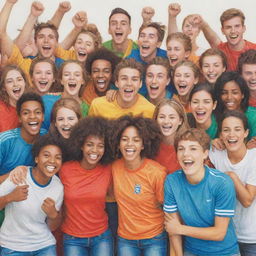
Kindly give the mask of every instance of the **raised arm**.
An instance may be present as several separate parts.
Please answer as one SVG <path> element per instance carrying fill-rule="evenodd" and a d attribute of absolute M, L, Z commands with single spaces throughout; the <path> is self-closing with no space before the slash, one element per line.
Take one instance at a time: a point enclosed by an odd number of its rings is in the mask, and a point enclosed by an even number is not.
<path fill-rule="evenodd" d="M 239 178 L 236 173 L 232 172 L 226 172 L 226 174 L 228 174 L 233 181 L 234 182 L 237 198 L 239 201 L 245 208 L 250 207 L 250 206 L 254 200 L 256 195 L 256 186 L 248 184 L 243 184 L 241 180 Z"/>
<path fill-rule="evenodd" d="M 181 10 L 181 6 L 177 3 L 171 3 L 168 7 L 168 35 L 172 33 L 174 33 L 178 32 L 177 20 L 176 19 L 177 15 L 179 14 Z"/>
<path fill-rule="evenodd" d="M 221 40 L 217 34 L 209 25 L 202 17 L 201 15 L 197 14 L 193 16 L 193 23 L 198 26 L 202 31 L 206 39 L 212 48 L 217 48 L 217 47 L 221 42 Z"/>
<path fill-rule="evenodd" d="M 61 47 L 67 50 L 72 46 L 76 38 L 82 29 L 87 23 L 87 16 L 86 12 L 82 11 L 80 11 L 76 13 L 72 19 L 72 21 L 74 25 L 74 27 L 71 31 L 62 42 L 60 45 L 61 45 Z"/>
<path fill-rule="evenodd" d="M 150 7 L 151 6 L 147 6 L 143 8 L 141 14 L 143 20 L 143 24 L 146 24 L 152 22 L 152 17 L 154 16 L 155 12 L 154 8 Z"/>
<path fill-rule="evenodd" d="M 29 15 L 21 31 L 18 36 L 14 41 L 14 42 L 21 51 L 22 51 L 26 44 L 30 39 L 32 35 L 33 30 L 39 16 L 43 13 L 44 9 L 44 7 L 42 3 L 38 1 L 34 1 L 31 6 L 30 14 Z"/>
<path fill-rule="evenodd" d="M 0 13 L 0 35 L 5 32 L 6 32 L 6 29 L 10 14 L 14 5 L 17 1 L 18 0 L 6 0 L 6 1 Z"/>
<path fill-rule="evenodd" d="M 58 29 L 63 18 L 65 14 L 66 13 L 71 9 L 71 5 L 69 1 L 63 1 L 65 2 L 60 2 L 58 7 L 52 18 L 47 22 L 49 22 L 53 24 Z"/>

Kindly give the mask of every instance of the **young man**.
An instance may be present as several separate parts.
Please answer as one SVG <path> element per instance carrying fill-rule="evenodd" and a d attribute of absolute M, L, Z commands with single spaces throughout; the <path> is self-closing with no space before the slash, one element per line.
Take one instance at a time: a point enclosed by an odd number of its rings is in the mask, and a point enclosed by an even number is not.
<path fill-rule="evenodd" d="M 243 77 L 247 84 L 250 92 L 249 105 L 249 106 L 256 107 L 256 50 L 251 49 L 241 54 L 238 60 L 238 71 L 242 77 Z"/>
<path fill-rule="evenodd" d="M 242 38 L 246 28 L 244 23 L 245 17 L 242 11 L 238 9 L 232 8 L 223 12 L 220 18 L 222 29 L 221 27 L 222 32 L 226 38 L 228 42 L 222 42 L 218 36 L 211 28 L 202 18 L 201 16 L 197 15 L 195 16 L 194 21 L 199 24 L 205 36 L 212 48 L 217 48 L 223 51 L 226 55 L 228 62 L 228 66 L 227 71 L 233 71 L 237 70 L 237 64 L 240 54 L 250 49 L 256 49 L 256 44 L 250 42 Z"/>
<path fill-rule="evenodd" d="M 107 41 L 103 43 L 103 46 L 108 49 L 114 53 L 119 57 L 124 58 L 131 54 L 132 49 L 137 49 L 138 46 L 135 42 L 128 38 L 128 36 L 131 32 L 131 17 L 127 11 L 121 8 L 116 8 L 114 9 L 113 9 L 109 17 L 109 27 L 108 31 L 111 36 L 112 36 L 112 40 Z"/>
<path fill-rule="evenodd" d="M 89 111 L 89 115 L 96 116 L 101 116 L 107 118 L 115 119 L 121 116 L 129 114 L 138 115 L 142 115 L 145 117 L 152 118 L 154 110 L 154 106 L 143 97 L 138 92 L 142 85 L 143 66 L 139 63 L 132 59 L 124 60 L 117 65 L 114 74 L 115 84 L 118 89 L 116 97 L 112 103 L 108 101 L 105 96 L 97 98 L 93 100 Z"/>
<path fill-rule="evenodd" d="M 114 53 L 108 50 L 103 47 L 103 48 L 97 50 L 89 54 L 85 66 L 86 70 L 89 74 L 91 79 L 87 84 L 83 92 L 82 98 L 85 100 L 88 105 L 91 105 L 93 99 L 98 97 L 105 96 L 107 91 L 111 88 L 116 88 L 112 83 L 113 78 L 113 74 L 116 66 L 120 60 Z"/>

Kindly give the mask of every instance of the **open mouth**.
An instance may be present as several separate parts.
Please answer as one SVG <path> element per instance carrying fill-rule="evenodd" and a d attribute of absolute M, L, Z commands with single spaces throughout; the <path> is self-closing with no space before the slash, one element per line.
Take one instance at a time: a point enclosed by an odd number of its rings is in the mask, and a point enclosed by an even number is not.
<path fill-rule="evenodd" d="M 162 126 L 161 127 L 163 132 L 167 133 L 168 132 L 172 129 L 172 125 L 164 125 Z"/>
<path fill-rule="evenodd" d="M 90 154 L 88 155 L 90 159 L 94 161 L 95 160 L 99 157 L 98 156 L 97 154 Z"/>
<path fill-rule="evenodd" d="M 190 160 L 184 160 L 183 163 L 185 167 L 191 167 L 194 163 L 194 161 Z"/>
<path fill-rule="evenodd" d="M 69 88 L 74 89 L 75 89 L 77 84 L 75 83 L 68 83 Z"/>
<path fill-rule="evenodd" d="M 256 81 L 249 81 L 248 84 L 249 87 L 256 87 Z"/>
<path fill-rule="evenodd" d="M 142 50 L 149 50 L 150 48 L 150 46 L 143 45 L 141 46 Z"/>
<path fill-rule="evenodd" d="M 196 111 L 196 115 L 198 119 L 203 119 L 206 114 L 206 112 L 204 111 Z"/>
<path fill-rule="evenodd" d="M 133 155 L 135 152 L 135 150 L 133 149 L 127 148 L 129 149 L 125 149 L 126 154 L 129 156 Z"/>
<path fill-rule="evenodd" d="M 84 57 L 88 54 L 84 51 L 78 51 L 78 55 L 81 57 Z"/>
<path fill-rule="evenodd" d="M 176 63 L 178 60 L 178 58 L 176 57 L 171 57 L 170 56 L 169 61 L 171 65 L 177 64 Z"/>
<path fill-rule="evenodd" d="M 234 39 L 238 38 L 238 35 L 230 35 L 229 37 L 232 39 Z"/>
<path fill-rule="evenodd" d="M 121 32 L 116 32 L 115 35 L 117 37 L 122 37 L 123 33 Z"/>
<path fill-rule="evenodd" d="M 56 167 L 51 165 L 47 165 L 46 167 L 47 171 L 51 173 L 55 171 Z"/>
<path fill-rule="evenodd" d="M 104 89 L 106 84 L 106 81 L 102 79 L 98 79 L 100 80 L 97 80 L 97 87 L 100 89 Z"/>
<path fill-rule="evenodd" d="M 233 139 L 229 139 L 228 141 L 227 139 L 228 144 L 232 145 L 236 144 L 238 140 Z"/>
<path fill-rule="evenodd" d="M 21 88 L 14 88 L 13 91 L 14 95 L 19 96 L 21 92 Z"/>
<path fill-rule="evenodd" d="M 124 92 L 126 96 L 131 96 L 133 94 L 133 90 L 131 89 L 124 89 Z"/>
<path fill-rule="evenodd" d="M 45 86 L 49 83 L 46 81 L 40 81 L 38 82 L 41 88 L 42 87 L 47 87 Z"/>
<path fill-rule="evenodd" d="M 45 50 L 51 50 L 51 47 L 49 46 L 42 46 L 42 49 Z"/>
<path fill-rule="evenodd" d="M 33 130 L 37 130 L 39 126 L 39 123 L 35 121 L 31 122 L 28 123 L 28 124 L 31 128 Z"/>
<path fill-rule="evenodd" d="M 71 128 L 70 127 L 62 127 L 64 128 L 60 128 L 64 131 L 69 131 L 67 132 L 71 131 Z"/>

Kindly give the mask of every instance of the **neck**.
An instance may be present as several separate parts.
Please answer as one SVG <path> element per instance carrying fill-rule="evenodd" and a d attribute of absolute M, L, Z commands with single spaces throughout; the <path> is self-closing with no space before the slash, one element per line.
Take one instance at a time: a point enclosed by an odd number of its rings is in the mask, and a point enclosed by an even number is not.
<path fill-rule="evenodd" d="M 72 98 L 76 100 L 80 105 L 82 102 L 79 96 L 77 95 L 70 95 L 66 92 L 64 91 L 62 94 L 62 98 Z"/>
<path fill-rule="evenodd" d="M 39 171 L 38 167 L 34 167 L 32 170 L 32 173 L 33 177 L 38 184 L 42 185 L 46 185 L 49 181 L 51 178 L 52 177 L 47 177 L 43 175 L 42 174 L 40 170 Z"/>
<path fill-rule="evenodd" d="M 138 159 L 136 159 L 132 161 L 126 161 L 125 159 L 125 167 L 129 170 L 134 170 L 138 169 L 141 165 L 143 163 L 144 159 L 140 158 Z"/>
<path fill-rule="evenodd" d="M 189 100 L 189 94 L 187 95 L 182 96 L 178 95 L 178 99 L 179 98 L 182 105 L 185 106 L 188 104 Z"/>
<path fill-rule="evenodd" d="M 125 53 L 125 52 L 128 47 L 129 39 L 127 38 L 123 43 L 119 44 L 116 44 L 112 39 L 112 45 L 113 49 L 117 52 L 120 52 Z"/>
<path fill-rule="evenodd" d="M 156 57 L 157 49 L 154 51 L 155 52 L 150 55 L 145 57 L 140 56 L 142 57 L 141 58 L 143 61 L 147 63 L 154 59 Z"/>
<path fill-rule="evenodd" d="M 39 134 L 33 135 L 29 134 L 25 131 L 23 127 L 21 127 L 21 136 L 23 139 L 25 141 L 29 144 L 33 144 L 38 137 L 39 136 L 40 136 Z"/>
<path fill-rule="evenodd" d="M 195 175 L 190 175 L 192 176 L 186 175 L 186 178 L 190 184 L 196 184 L 200 183 L 203 179 L 205 175 L 205 170 L 204 166 L 202 166 L 199 171 L 197 171 Z"/>
<path fill-rule="evenodd" d="M 163 143 L 167 145 L 174 145 L 174 140 L 176 133 L 176 132 L 171 135 L 169 136 L 164 136 L 162 140 Z"/>
<path fill-rule="evenodd" d="M 163 93 L 156 98 L 154 99 L 150 98 L 150 97 L 149 95 L 149 100 L 153 105 L 157 105 L 160 101 L 166 97 L 166 90 L 164 90 Z"/>
<path fill-rule="evenodd" d="M 83 158 L 80 162 L 81 167 L 86 170 L 90 170 L 94 169 L 97 165 L 97 164 L 92 165 L 90 164 Z"/>
<path fill-rule="evenodd" d="M 135 104 L 138 98 L 138 96 L 137 94 L 131 102 L 124 102 L 121 97 L 118 91 L 117 96 L 117 104 L 122 108 L 126 108 L 124 109 L 130 108 Z"/>
<path fill-rule="evenodd" d="M 212 120 L 211 122 L 211 117 L 210 117 L 203 123 L 196 123 L 196 127 L 199 128 L 204 129 L 202 130 L 206 130 L 211 126 Z"/>
<path fill-rule="evenodd" d="M 246 146 L 243 142 L 243 144 L 239 149 L 239 150 L 232 152 L 227 151 L 228 157 L 231 163 L 234 164 L 238 163 L 243 159 L 246 154 L 247 150 Z"/>
<path fill-rule="evenodd" d="M 250 90 L 250 97 L 254 99 L 256 99 L 256 90 Z"/>
<path fill-rule="evenodd" d="M 16 107 L 16 103 L 18 102 L 9 98 L 9 105 L 13 107 Z"/>
<path fill-rule="evenodd" d="M 240 51 L 244 48 L 245 42 L 244 40 L 241 40 L 238 44 L 234 45 L 229 44 L 230 49 L 236 51 Z"/>

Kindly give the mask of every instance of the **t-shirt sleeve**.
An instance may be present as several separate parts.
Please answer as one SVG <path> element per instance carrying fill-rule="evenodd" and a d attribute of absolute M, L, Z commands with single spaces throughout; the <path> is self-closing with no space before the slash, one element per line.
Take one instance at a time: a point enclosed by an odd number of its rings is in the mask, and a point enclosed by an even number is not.
<path fill-rule="evenodd" d="M 163 170 L 160 172 L 159 172 L 155 179 L 155 187 L 156 197 L 159 203 L 163 204 L 164 194 L 164 181 L 166 176 L 166 172 Z"/>
<path fill-rule="evenodd" d="M 0 184 L 0 196 L 4 196 L 8 194 L 13 191 L 16 187 L 16 186 L 9 178 L 9 176 L 4 182 Z"/>
<path fill-rule="evenodd" d="M 164 206 L 163 208 L 164 212 L 171 213 L 177 212 L 178 210 L 177 205 L 174 194 L 172 188 L 171 180 L 171 176 L 169 175 L 168 175 L 165 181 L 164 186 Z"/>
<path fill-rule="evenodd" d="M 59 193 L 56 199 L 55 206 L 57 210 L 58 211 L 59 211 L 61 207 L 63 202 L 64 192 L 63 186 L 61 186 L 61 190 L 60 188 Z"/>
<path fill-rule="evenodd" d="M 252 166 L 250 172 L 248 174 L 247 178 L 245 182 L 246 184 L 256 186 L 256 166 L 254 165 L 250 165 Z"/>
<path fill-rule="evenodd" d="M 225 178 L 223 175 L 223 180 L 220 184 L 215 191 L 215 216 L 224 217 L 230 217 L 230 218 L 234 216 L 236 200 L 236 195 L 234 185 L 232 180 L 226 175 L 225 174 Z"/>

